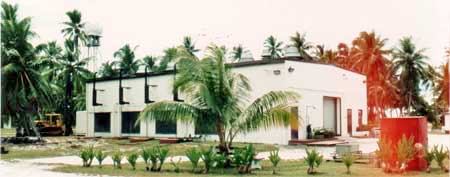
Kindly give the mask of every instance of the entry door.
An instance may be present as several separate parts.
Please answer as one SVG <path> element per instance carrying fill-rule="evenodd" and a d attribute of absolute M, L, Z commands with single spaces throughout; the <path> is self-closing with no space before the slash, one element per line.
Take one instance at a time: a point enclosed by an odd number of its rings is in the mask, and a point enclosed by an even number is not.
<path fill-rule="evenodd" d="M 347 109 L 347 133 L 350 135 L 352 135 L 352 109 Z"/>
<path fill-rule="evenodd" d="M 337 133 L 336 129 L 337 125 L 336 126 L 337 118 L 337 98 L 325 97 L 323 99 L 323 128 L 334 131 L 336 133 Z"/>
<path fill-rule="evenodd" d="M 299 121 L 298 120 L 298 107 L 292 107 L 291 110 L 291 118 L 290 122 L 291 130 L 291 139 L 293 140 L 297 140 L 298 138 Z"/>

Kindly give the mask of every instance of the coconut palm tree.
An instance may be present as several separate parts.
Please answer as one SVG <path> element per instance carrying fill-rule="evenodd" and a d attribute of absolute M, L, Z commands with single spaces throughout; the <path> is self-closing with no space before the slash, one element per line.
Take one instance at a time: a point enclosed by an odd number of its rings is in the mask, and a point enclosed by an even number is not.
<path fill-rule="evenodd" d="M 305 34 L 301 34 L 298 32 L 297 32 L 294 34 L 295 35 L 290 37 L 290 40 L 293 46 L 297 48 L 299 53 L 300 53 L 300 56 L 305 59 L 311 60 L 313 59 L 309 53 L 307 52 L 314 47 L 311 43 L 306 41 L 306 36 Z"/>
<path fill-rule="evenodd" d="M 180 120 L 185 121 L 191 121 L 195 123 L 214 122 L 214 126 L 219 138 L 219 147 L 221 151 L 228 151 L 232 145 L 233 139 L 238 133 L 251 131 L 259 128 L 277 125 L 281 126 L 289 124 L 289 113 L 286 108 L 300 97 L 298 94 L 290 91 L 273 91 L 265 94 L 252 102 L 248 102 L 249 96 L 251 89 L 248 80 L 244 75 L 233 73 L 229 67 L 225 64 L 226 56 L 224 48 L 214 45 L 208 47 L 207 56 L 201 60 L 192 57 L 184 56 L 180 56 L 177 66 L 179 66 L 179 72 L 175 81 L 174 86 L 187 94 L 188 99 L 184 102 L 165 101 L 157 102 L 150 104 L 140 113 L 139 118 L 140 122 L 147 119 L 153 120 L 172 121 Z"/>
<path fill-rule="evenodd" d="M 176 60 L 181 52 L 176 48 L 175 47 L 171 47 L 164 50 L 164 54 L 160 62 L 157 70 L 159 71 L 163 71 L 167 69 L 169 63 L 176 61 Z M 184 51 L 186 50 L 182 50 L 180 51 Z"/>
<path fill-rule="evenodd" d="M 283 42 L 278 42 L 276 38 L 275 37 L 271 35 L 266 39 L 264 44 L 265 48 L 269 51 L 271 60 L 272 59 L 277 59 L 281 57 L 282 55 L 282 48 Z"/>
<path fill-rule="evenodd" d="M 139 60 L 135 60 L 135 51 L 137 47 L 137 46 L 132 49 L 129 44 L 124 45 L 124 46 L 114 53 L 114 57 L 119 58 L 120 60 L 118 63 L 119 66 L 123 73 L 121 74 L 135 74 L 138 70 L 140 65 L 140 61 Z"/>
<path fill-rule="evenodd" d="M 143 65 L 149 69 L 151 71 L 157 71 L 158 69 L 157 65 L 156 64 L 157 60 L 158 62 L 158 58 L 153 56 L 145 56 L 142 60 Z"/>
<path fill-rule="evenodd" d="M 232 52 L 232 56 L 231 56 L 234 62 L 240 62 L 242 59 L 243 53 L 245 52 L 245 48 L 240 44 L 237 46 L 233 47 Z"/>
<path fill-rule="evenodd" d="M 394 71 L 399 74 L 400 78 L 400 86 L 401 94 L 404 99 L 407 106 L 408 113 L 410 113 L 413 107 L 417 102 L 420 96 L 420 86 L 432 83 L 433 77 L 429 71 L 430 65 L 425 61 L 428 57 L 424 55 L 425 49 L 416 49 L 415 45 L 412 41 L 411 37 L 405 37 L 400 40 L 400 45 L 393 50 L 394 66 Z"/>
<path fill-rule="evenodd" d="M 440 71 L 437 75 L 436 80 L 436 85 L 434 89 L 434 94 L 436 97 L 436 102 L 442 112 L 447 112 L 449 107 L 449 95 L 450 87 L 449 89 L 450 84 L 449 79 L 449 71 L 450 73 L 449 67 L 449 63 L 448 60 L 445 64 L 440 67 Z M 448 49 L 447 52 L 447 56 L 450 61 L 450 49 Z"/>
<path fill-rule="evenodd" d="M 118 71 L 115 68 L 115 67 L 117 64 L 117 62 L 112 62 L 108 61 L 104 63 L 103 63 L 100 68 L 99 73 L 100 76 L 103 77 L 113 77 L 118 75 Z"/>
<path fill-rule="evenodd" d="M 69 18 L 70 21 L 62 22 L 66 26 L 63 30 L 62 28 L 62 33 L 74 42 L 75 47 L 77 48 L 81 45 L 79 45 L 80 41 L 83 45 L 84 44 L 86 39 L 86 35 L 83 29 L 85 25 L 85 24 L 82 20 L 82 14 L 77 9 L 70 11 L 66 12 L 66 14 Z"/>
<path fill-rule="evenodd" d="M 21 19 L 17 17 L 18 9 L 18 5 L 12 5 L 2 2 L 1 23 L 1 47 L 2 93 L 2 116 L 7 116 L 17 123 L 19 128 L 24 128 L 26 135 L 32 135 L 30 130 L 34 130 L 34 133 L 39 136 L 32 119 L 37 116 L 40 108 L 48 104 L 52 100 L 48 82 L 41 74 L 37 65 L 36 50 L 30 42 L 35 33 L 31 29 L 31 18 L 27 17 Z"/>
<path fill-rule="evenodd" d="M 184 49 L 186 49 L 189 54 L 193 56 L 195 56 L 195 53 L 199 51 L 199 49 L 196 49 L 191 37 L 189 36 L 185 36 L 183 39 L 183 45 Z"/>

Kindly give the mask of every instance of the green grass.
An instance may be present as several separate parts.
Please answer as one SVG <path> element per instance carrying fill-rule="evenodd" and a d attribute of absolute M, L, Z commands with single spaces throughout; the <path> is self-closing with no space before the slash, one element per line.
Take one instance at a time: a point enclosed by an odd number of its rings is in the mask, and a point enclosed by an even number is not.
<path fill-rule="evenodd" d="M 13 128 L 2 128 L 1 127 L 0 132 L 1 137 L 6 137 L 15 136 L 16 132 L 17 131 Z"/>
<path fill-rule="evenodd" d="M 263 169 L 254 171 L 249 175 L 239 175 L 236 169 L 232 168 L 228 169 L 214 169 L 208 174 L 192 173 L 190 163 L 185 162 L 180 163 L 181 173 L 175 173 L 172 165 L 168 163 L 164 165 L 162 172 L 149 172 L 145 171 L 144 165 L 140 162 L 134 172 L 128 164 L 124 164 L 121 169 L 114 169 L 111 165 L 103 166 L 103 168 L 99 168 L 95 166 L 87 168 L 85 167 L 70 165 L 66 165 L 55 167 L 52 171 L 93 175 L 129 176 L 157 176 L 155 177 L 176 176 L 190 177 L 199 176 L 219 176 L 223 177 L 234 176 L 290 176 L 294 177 L 311 176 L 319 176 L 346 177 L 350 176 L 361 177 L 385 177 L 392 176 L 392 174 L 384 174 L 381 169 L 372 167 L 371 165 L 361 164 L 354 164 L 351 169 L 353 174 L 346 174 L 346 168 L 342 163 L 328 162 L 323 163 L 317 170 L 318 173 L 313 175 L 306 175 L 307 167 L 303 161 L 282 161 L 279 165 L 276 175 L 273 175 L 271 166 L 269 161 L 262 161 Z M 416 176 L 439 177 L 443 177 L 448 176 L 448 174 L 438 169 L 433 169 L 431 173 L 419 172 L 408 172 L 403 175 L 395 175 L 398 176 Z M 124 159 L 122 163 L 127 163 Z"/>

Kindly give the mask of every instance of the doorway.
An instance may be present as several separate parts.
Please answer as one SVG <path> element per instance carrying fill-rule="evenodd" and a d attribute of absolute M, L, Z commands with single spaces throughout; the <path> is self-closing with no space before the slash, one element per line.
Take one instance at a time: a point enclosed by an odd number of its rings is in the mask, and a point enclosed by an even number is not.
<path fill-rule="evenodd" d="M 338 105 L 337 107 L 338 98 L 332 97 L 324 97 L 323 100 L 323 128 L 330 130 L 336 133 L 337 135 L 337 113 Z"/>
<path fill-rule="evenodd" d="M 352 133 L 352 109 L 347 109 L 347 132 L 351 137 Z"/>
<path fill-rule="evenodd" d="M 298 107 L 291 107 L 291 116 L 290 120 L 291 134 L 291 139 L 294 140 L 298 140 L 299 135 L 298 132 L 299 128 L 298 111 Z"/>

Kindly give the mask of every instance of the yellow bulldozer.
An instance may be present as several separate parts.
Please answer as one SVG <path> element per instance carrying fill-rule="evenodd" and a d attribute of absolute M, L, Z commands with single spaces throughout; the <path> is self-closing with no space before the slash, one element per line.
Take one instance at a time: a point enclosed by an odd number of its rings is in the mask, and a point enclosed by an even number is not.
<path fill-rule="evenodd" d="M 62 119 L 62 115 L 57 113 L 47 113 L 44 118 L 39 120 L 35 120 L 34 122 L 41 136 L 60 136 L 64 134 L 64 127 Z"/>

